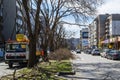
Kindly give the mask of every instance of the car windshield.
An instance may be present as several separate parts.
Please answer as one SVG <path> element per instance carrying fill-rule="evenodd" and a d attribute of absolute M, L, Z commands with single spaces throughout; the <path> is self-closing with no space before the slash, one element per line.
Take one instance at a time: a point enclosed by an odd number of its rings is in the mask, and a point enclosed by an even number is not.
<path fill-rule="evenodd" d="M 100 50 L 96 50 L 94 51 L 98 51 Z"/>
<path fill-rule="evenodd" d="M 25 52 L 26 50 L 26 44 L 7 44 L 6 47 L 6 52 Z"/>
<path fill-rule="evenodd" d="M 110 53 L 120 53 L 120 51 L 116 50 L 111 50 Z"/>

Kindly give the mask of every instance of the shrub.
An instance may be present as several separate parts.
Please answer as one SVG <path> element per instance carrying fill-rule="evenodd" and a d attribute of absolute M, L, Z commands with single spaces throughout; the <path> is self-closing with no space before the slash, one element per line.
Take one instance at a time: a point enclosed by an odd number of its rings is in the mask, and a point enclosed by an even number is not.
<path fill-rule="evenodd" d="M 59 60 L 57 61 L 63 60 L 67 60 L 72 58 L 73 60 L 74 56 L 68 49 L 63 49 L 61 48 L 57 50 L 51 53 L 50 52 L 49 59 L 54 60 Z"/>

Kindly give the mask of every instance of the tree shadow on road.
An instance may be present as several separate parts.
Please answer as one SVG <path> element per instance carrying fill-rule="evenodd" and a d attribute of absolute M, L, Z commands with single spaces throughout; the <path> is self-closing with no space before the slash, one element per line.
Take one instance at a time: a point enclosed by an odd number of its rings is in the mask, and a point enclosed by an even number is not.
<path fill-rule="evenodd" d="M 11 68 L 8 67 L 7 69 L 14 70 L 16 69 L 17 70 L 27 67 L 25 66 L 15 65 Z"/>
<path fill-rule="evenodd" d="M 76 72 L 84 75 L 86 78 L 87 80 L 87 75 L 94 78 L 90 79 L 92 78 L 89 79 L 88 77 L 88 80 L 120 80 L 120 64 L 118 63 L 76 63 L 78 64 L 73 64 L 74 67 Z M 85 78 L 83 77 L 77 77 L 81 79 L 81 78 Z"/>
<path fill-rule="evenodd" d="M 69 80 L 82 80 L 80 79 L 85 80 L 105 80 L 103 79 L 93 78 L 88 77 L 86 76 L 87 77 L 82 77 L 76 76 L 64 75 L 66 76 L 62 76 L 68 79 Z M 109 79 L 104 79 L 106 80 L 111 80 Z"/>

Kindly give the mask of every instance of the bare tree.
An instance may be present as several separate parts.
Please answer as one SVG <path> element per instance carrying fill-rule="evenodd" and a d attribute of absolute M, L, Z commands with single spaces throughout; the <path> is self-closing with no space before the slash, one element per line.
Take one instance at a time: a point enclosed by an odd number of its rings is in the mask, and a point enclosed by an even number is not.
<path fill-rule="evenodd" d="M 58 28 L 59 30 L 58 25 L 62 24 L 60 22 L 64 20 L 65 17 L 72 16 L 75 18 L 76 22 L 81 21 L 92 15 L 96 12 L 96 8 L 99 4 L 101 0 L 22 0 L 20 5 L 21 5 L 24 10 L 20 11 L 22 12 L 24 17 L 23 16 L 25 23 L 26 21 L 27 26 L 27 30 L 29 37 L 28 37 L 30 41 L 30 46 L 29 44 L 30 52 L 30 57 L 28 66 L 31 67 L 37 62 L 35 62 L 36 56 L 35 57 L 36 47 L 36 43 L 38 39 L 39 35 L 38 37 L 39 33 L 41 38 L 42 43 L 42 47 L 45 51 L 45 57 L 47 57 L 47 55 L 46 51 L 48 47 L 53 48 L 51 47 L 55 44 L 54 42 L 56 38 L 55 38 Z M 45 23 L 43 25 L 42 21 L 41 16 L 43 17 Z M 58 38 L 60 35 L 57 35 L 57 39 Z M 21 0 L 16 0 L 19 1 Z M 62 39 L 61 37 L 60 39 Z"/>
<path fill-rule="evenodd" d="M 101 0 L 44 0 L 43 2 L 42 0 L 41 9 L 41 15 L 44 17 L 45 21 L 46 31 L 47 31 L 46 33 L 47 37 L 46 39 L 47 45 L 45 45 L 44 49 L 45 49 L 49 46 L 51 49 L 54 45 L 55 39 L 54 37 L 58 28 L 58 25 L 62 23 L 60 22 L 66 22 L 64 21 L 63 21 L 65 17 L 72 16 L 73 16 L 76 21 L 76 22 L 84 20 L 95 14 L 97 6 L 101 3 Z M 68 22 L 66 23 L 70 23 L 70 24 L 72 23 Z M 45 53 L 46 55 L 48 54 L 46 53 Z"/>
<path fill-rule="evenodd" d="M 39 22 L 40 22 L 39 18 L 40 12 L 40 7 L 42 0 L 17 0 L 18 4 L 22 7 L 21 11 L 23 18 L 23 19 L 26 23 L 27 30 L 28 34 L 29 42 L 30 40 L 29 45 L 29 51 L 30 53 L 29 58 L 28 67 L 33 67 L 36 63 L 37 62 L 36 59 L 37 59 L 36 56 L 36 42 L 37 42 L 40 29 L 41 26 Z"/>
<path fill-rule="evenodd" d="M 57 29 L 55 30 L 54 43 L 53 48 L 56 49 L 61 48 L 59 47 L 64 47 L 64 42 L 66 33 L 65 29 L 62 25 L 58 25 Z"/>

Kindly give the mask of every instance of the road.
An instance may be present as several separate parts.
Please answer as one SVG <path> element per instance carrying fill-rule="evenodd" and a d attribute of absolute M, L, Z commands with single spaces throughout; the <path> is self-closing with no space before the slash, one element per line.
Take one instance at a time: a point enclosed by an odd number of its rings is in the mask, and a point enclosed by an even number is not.
<path fill-rule="evenodd" d="M 103 58 L 99 56 L 93 56 L 88 54 L 82 53 L 80 54 L 75 54 L 76 58 L 77 59 L 72 60 L 73 66 L 73 68 L 76 72 L 76 74 L 72 76 L 70 75 L 63 76 L 65 77 L 69 79 L 67 80 L 120 80 L 120 61 L 111 60 L 104 58 Z M 17 70 L 22 69 L 16 66 L 11 69 L 8 66 L 8 65 L 3 62 L 0 62 L 0 77 L 8 74 L 12 74 L 13 73 L 15 68 L 19 69 Z"/>
<path fill-rule="evenodd" d="M 6 62 L 0 62 L 0 77 L 1 77 L 8 74 L 12 74 L 14 70 L 13 69 L 9 69 L 8 65 L 6 64 L 4 63 Z"/>
<path fill-rule="evenodd" d="M 20 66 L 16 65 L 12 66 L 14 67 L 10 69 L 8 65 L 4 63 L 6 62 L 2 61 L 0 63 L 0 77 L 11 74 L 13 74 L 14 70 L 17 69 L 15 70 L 20 70 L 22 68 Z"/>
<path fill-rule="evenodd" d="M 68 80 L 120 80 L 120 61 L 111 60 L 104 58 L 103 58 L 99 56 L 93 56 L 89 54 L 82 53 L 80 54 L 75 54 L 76 58 L 75 60 L 72 60 L 74 71 L 75 69 L 76 73 L 74 76 L 64 76 L 68 78 Z"/>

